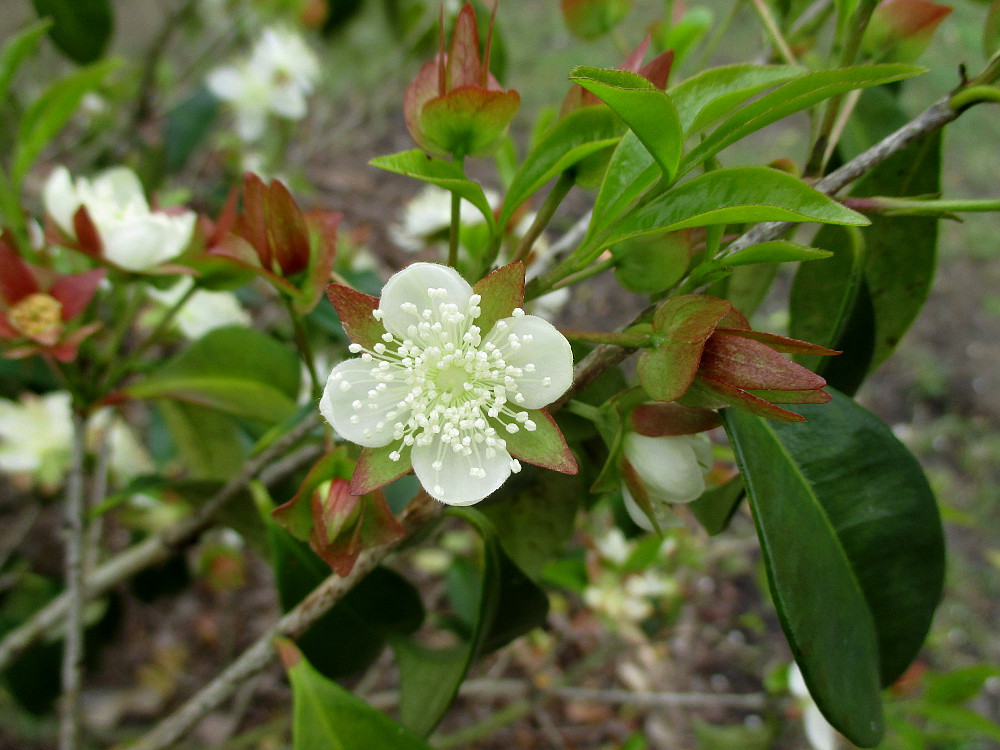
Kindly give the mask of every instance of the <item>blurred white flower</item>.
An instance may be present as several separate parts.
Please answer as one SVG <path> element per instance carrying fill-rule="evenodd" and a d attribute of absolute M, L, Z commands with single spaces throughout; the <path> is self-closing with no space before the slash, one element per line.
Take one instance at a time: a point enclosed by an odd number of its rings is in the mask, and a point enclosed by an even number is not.
<path fill-rule="evenodd" d="M 634 468 L 648 495 L 661 526 L 669 524 L 669 504 L 690 502 L 701 496 L 705 489 L 705 475 L 710 469 L 713 461 L 711 444 L 706 434 L 650 437 L 629 431 L 624 438 L 623 447 L 624 458 Z M 622 492 L 626 508 L 635 523 L 649 532 L 654 528 L 650 519 L 635 501 L 627 486 L 623 483 Z"/>
<path fill-rule="evenodd" d="M 29 478 L 28 485 L 35 484 L 48 493 L 59 487 L 71 460 L 72 427 L 70 413 L 70 395 L 65 392 L 53 392 L 40 396 L 25 393 L 19 401 L 0 400 L 0 472 Z"/>
<path fill-rule="evenodd" d="M 836 750 L 839 744 L 836 730 L 828 723 L 816 704 L 807 687 L 798 664 L 793 662 L 789 668 L 788 677 L 789 689 L 803 713 L 803 725 L 807 739 L 814 750 Z"/>
<path fill-rule="evenodd" d="M 197 339 L 214 329 L 229 326 L 249 326 L 252 319 L 233 294 L 227 292 L 196 290 L 174 317 L 174 322 L 177 328 L 186 339 Z M 190 290 L 194 282 L 189 278 L 185 278 L 167 290 L 149 289 L 149 296 L 166 308 L 172 307 Z"/>
<path fill-rule="evenodd" d="M 646 619 L 653 613 L 653 607 L 644 594 L 632 591 L 622 584 L 620 574 L 603 571 L 596 581 L 586 588 L 583 593 L 583 600 L 592 609 L 618 624 L 636 623 Z"/>
<path fill-rule="evenodd" d="M 427 185 L 405 205 L 399 222 L 390 227 L 390 237 L 400 248 L 409 252 L 417 252 L 436 243 L 446 241 L 451 221 L 451 191 L 433 185 Z M 463 226 L 468 227 L 484 224 L 485 219 L 481 211 L 470 203 L 464 200 L 460 203 L 460 221 Z M 495 208 L 499 205 L 499 197 L 497 193 L 487 190 L 485 194 L 490 205 Z"/>
<path fill-rule="evenodd" d="M 85 208 L 100 237 L 104 258 L 125 270 L 140 272 L 152 268 L 179 255 L 191 241 L 197 215 L 190 210 L 175 214 L 151 210 L 138 177 L 127 167 L 118 167 L 107 170 L 91 180 L 79 177 L 74 181 L 66 168 L 60 165 L 50 174 L 42 193 L 45 209 L 60 228 L 70 236 L 76 237 L 73 218 L 81 206 Z"/>
<path fill-rule="evenodd" d="M 613 526 L 606 534 L 595 539 L 595 543 L 598 553 L 601 558 L 619 566 L 625 563 L 635 548 L 635 544 L 629 541 L 621 530 Z"/>
<path fill-rule="evenodd" d="M 273 27 L 265 29 L 249 57 L 232 65 L 222 66 L 210 72 L 206 80 L 209 90 L 218 98 L 228 103 L 235 110 L 237 135 L 245 142 L 255 142 L 263 135 L 269 114 L 296 121 L 306 115 L 306 98 L 313 90 L 320 74 L 318 59 L 298 34 L 291 29 Z"/>
<path fill-rule="evenodd" d="M 25 392 L 17 402 L 0 398 L 0 472 L 13 476 L 29 487 L 37 487 L 46 492 L 53 492 L 61 485 L 71 462 L 73 436 L 70 395 L 63 390 L 40 395 Z M 102 438 L 107 440 L 110 470 L 117 479 L 124 480 L 152 470 L 152 462 L 130 428 L 109 409 L 95 413 L 88 426 L 87 445 L 93 451 Z"/>

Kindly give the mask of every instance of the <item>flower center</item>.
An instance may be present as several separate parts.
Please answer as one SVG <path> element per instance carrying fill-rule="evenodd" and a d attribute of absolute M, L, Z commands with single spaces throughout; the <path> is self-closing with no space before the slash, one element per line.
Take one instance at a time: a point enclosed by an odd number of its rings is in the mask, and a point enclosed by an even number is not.
<path fill-rule="evenodd" d="M 444 289 L 429 289 L 432 307 L 420 310 L 412 303 L 404 303 L 400 309 L 413 320 L 403 340 L 388 332 L 370 350 L 353 343 L 350 351 L 361 354 L 361 360 L 373 363 L 369 372 L 374 384 L 365 397 L 353 401 L 351 423 L 358 424 L 374 411 L 383 414 L 366 433 L 368 437 L 391 427 L 391 443 L 399 443 L 399 449 L 389 454 L 393 461 L 401 460 L 400 450 L 414 445 L 436 446 L 435 468 L 441 469 L 447 451 L 470 457 L 470 476 L 485 477 L 483 458 L 493 458 L 501 451 L 506 451 L 506 442 L 500 435 L 535 430 L 536 425 L 519 405 L 525 401 L 518 388 L 518 379 L 535 369 L 530 365 L 519 367 L 508 363 L 506 358 L 521 348 L 522 341 L 505 319 L 498 322 L 485 343 L 475 322 L 481 313 L 479 295 L 472 295 L 466 313 L 453 303 L 444 301 Z M 511 458 L 511 470 L 519 471 L 519 463 Z M 352 384 L 342 380 L 340 387 L 350 391 Z M 381 321 L 383 313 L 376 309 L 372 316 Z M 513 317 L 525 314 L 518 308 Z"/>
<path fill-rule="evenodd" d="M 42 293 L 34 293 L 27 296 L 12 306 L 9 312 L 10 322 L 17 331 L 45 345 L 52 345 L 56 343 L 62 330 L 61 318 L 62 310 L 62 304 L 52 296 Z"/>

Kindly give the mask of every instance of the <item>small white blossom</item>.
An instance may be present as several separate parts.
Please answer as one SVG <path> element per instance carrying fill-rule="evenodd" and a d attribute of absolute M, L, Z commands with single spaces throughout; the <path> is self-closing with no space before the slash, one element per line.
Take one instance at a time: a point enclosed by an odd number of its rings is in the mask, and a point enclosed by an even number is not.
<path fill-rule="evenodd" d="M 661 525 L 668 525 L 668 504 L 691 502 L 701 496 L 705 489 L 705 476 L 713 462 L 711 444 L 705 434 L 651 437 L 629 431 L 623 441 L 624 458 L 631 464 L 647 492 Z M 622 491 L 626 509 L 637 525 L 649 531 L 653 530 L 653 523 L 639 506 L 623 482 Z"/>
<path fill-rule="evenodd" d="M 340 435 L 366 448 L 396 446 L 389 458 L 398 462 L 408 450 L 414 471 L 428 493 L 440 501 L 452 505 L 473 505 L 497 489 L 520 465 L 507 451 L 507 439 L 523 430 L 530 432 L 538 428 L 526 410 L 543 408 L 561 395 L 572 382 L 572 352 L 566 339 L 548 322 L 517 310 L 485 332 L 475 323 L 481 312 L 479 296 L 453 268 L 429 263 L 414 263 L 388 279 L 374 317 L 387 329 L 381 341 L 368 350 L 356 343 L 350 348 L 362 357 L 338 364 L 330 374 L 319 408 Z"/>
<path fill-rule="evenodd" d="M 835 750 L 839 745 L 836 731 L 827 721 L 820 711 L 809 691 L 798 664 L 793 662 L 790 666 L 788 675 L 789 689 L 803 713 L 803 725 L 807 739 L 814 750 Z"/>
<path fill-rule="evenodd" d="M 177 328 L 186 339 L 196 339 L 217 328 L 229 326 L 248 326 L 251 322 L 250 316 L 233 294 L 227 292 L 196 290 L 173 319 Z M 149 289 L 149 296 L 165 307 L 170 307 L 178 302 L 194 283 L 190 278 L 186 278 L 166 290 Z"/>
<path fill-rule="evenodd" d="M 320 70 L 317 58 L 297 33 L 287 28 L 266 28 L 248 58 L 233 65 L 223 66 L 212 71 L 205 80 L 210 91 L 233 108 L 236 118 L 237 133 L 244 142 L 256 142 L 265 132 L 268 116 L 273 115 L 292 120 L 302 119 L 307 111 L 306 98 L 312 92 L 319 77 Z"/>
<path fill-rule="evenodd" d="M 18 401 L 0 400 L 0 472 L 27 480 L 26 485 L 37 486 L 48 493 L 56 490 L 62 483 L 71 461 L 73 433 L 70 395 L 62 390 L 41 395 L 26 393 Z M 152 462 L 127 425 L 110 410 L 98 411 L 90 420 L 86 437 L 88 448 L 95 449 L 102 440 L 107 440 L 111 472 L 121 480 L 152 470 Z"/>
<path fill-rule="evenodd" d="M 400 221 L 390 227 L 390 237 L 401 248 L 409 252 L 418 252 L 444 238 L 451 224 L 451 208 L 452 194 L 448 190 L 432 185 L 427 185 L 404 206 Z M 469 202 L 462 199 L 460 206 L 460 225 L 468 227 L 483 224 L 485 219 L 481 211 Z M 485 194 L 490 205 L 495 208 L 499 205 L 499 196 L 495 192 L 486 190 Z"/>
<path fill-rule="evenodd" d="M 79 177 L 74 182 L 66 168 L 59 166 L 51 173 L 43 189 L 43 200 L 46 210 L 60 228 L 69 235 L 75 237 L 73 218 L 81 206 L 85 208 L 100 237 L 104 255 L 111 262 L 124 269 L 139 272 L 148 270 L 181 254 L 190 242 L 197 217 L 191 210 L 175 214 L 151 210 L 137 175 L 126 167 L 118 167 L 107 170 L 92 180 Z"/>

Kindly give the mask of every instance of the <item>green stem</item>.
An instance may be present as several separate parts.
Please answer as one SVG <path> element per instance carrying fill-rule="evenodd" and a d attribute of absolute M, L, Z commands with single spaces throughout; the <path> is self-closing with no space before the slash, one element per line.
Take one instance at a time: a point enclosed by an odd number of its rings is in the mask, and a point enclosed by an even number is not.
<path fill-rule="evenodd" d="M 549 223 L 555 212 L 575 183 L 575 177 L 571 171 L 567 170 L 561 174 L 536 215 L 529 229 L 520 242 L 515 252 L 511 258 L 511 262 L 521 261 L 528 256 L 535 242 Z"/>
<path fill-rule="evenodd" d="M 1000 103 L 1000 89 L 995 86 L 985 85 L 978 85 L 965 88 L 958 92 L 950 98 L 948 103 L 951 108 L 955 110 L 960 110 L 978 103 L 988 102 L 991 103 Z"/>
<path fill-rule="evenodd" d="M 826 166 L 827 155 L 831 148 L 831 136 L 837 123 L 844 96 L 838 95 L 830 98 L 805 171 L 806 176 L 817 176 L 822 174 Z M 851 66 L 856 60 L 865 31 L 878 0 L 860 0 L 852 18 L 847 37 L 842 47 L 838 62 L 839 67 Z"/>
<path fill-rule="evenodd" d="M 449 247 L 447 264 L 453 268 L 457 267 L 459 242 L 460 236 L 461 224 L 460 220 L 461 214 L 461 196 L 457 193 L 453 192 L 451 195 L 451 221 L 449 237 Z M 456 157 L 456 161 L 464 175 L 464 157 Z"/>
<path fill-rule="evenodd" d="M 323 390 L 323 385 L 319 378 L 315 365 L 313 350 L 305 329 L 303 317 L 295 311 L 291 302 L 287 297 L 283 297 L 293 325 L 295 340 L 302 359 L 308 371 L 312 388 L 312 395 L 314 399 L 319 399 Z"/>
<path fill-rule="evenodd" d="M 1000 212 L 1000 199 L 931 200 L 896 198 L 875 196 L 870 198 L 845 199 L 844 204 L 853 209 L 868 214 L 879 214 L 893 216 L 938 216 L 959 213 L 977 213 Z"/>
<path fill-rule="evenodd" d="M 576 284 L 605 271 L 614 266 L 615 260 L 612 256 L 598 261 L 578 272 L 567 274 L 554 283 L 540 292 L 536 288 L 532 290 L 530 294 L 526 295 L 530 300 L 542 294 Z"/>
<path fill-rule="evenodd" d="M 598 332 L 581 331 L 568 329 L 561 329 L 561 333 L 567 338 L 575 341 L 610 345 L 628 348 L 642 348 L 651 346 L 651 339 L 649 334 L 642 333 Z"/>
<path fill-rule="evenodd" d="M 752 0 L 752 4 L 763 24 L 776 49 L 787 64 L 794 65 L 798 63 L 788 43 L 783 36 L 776 23 L 774 18 L 766 4 L 761 0 Z"/>

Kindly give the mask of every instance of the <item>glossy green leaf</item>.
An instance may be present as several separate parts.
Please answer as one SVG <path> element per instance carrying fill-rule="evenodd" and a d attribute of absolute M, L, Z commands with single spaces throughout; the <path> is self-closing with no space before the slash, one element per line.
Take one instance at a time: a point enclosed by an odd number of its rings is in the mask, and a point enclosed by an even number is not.
<path fill-rule="evenodd" d="M 875 314 L 875 346 L 872 368 L 877 367 L 889 357 L 922 308 L 931 287 L 935 273 L 939 221 L 932 217 L 906 216 L 876 216 L 864 234 L 867 250 L 864 273 Z M 899 197 L 935 194 L 940 191 L 941 157 L 941 133 L 936 131 L 881 163 L 852 190 L 852 198 L 878 195 Z"/>
<path fill-rule="evenodd" d="M 459 196 L 473 205 L 481 212 L 490 228 L 491 233 L 495 231 L 496 223 L 493 211 L 481 186 L 475 182 L 466 177 L 460 164 L 453 161 L 447 161 L 429 156 L 421 148 L 375 158 L 368 162 L 373 166 L 410 177 L 445 189 Z"/>
<path fill-rule="evenodd" d="M 923 68 L 898 64 L 859 66 L 811 73 L 792 80 L 736 111 L 707 137 L 685 156 L 681 163 L 680 174 L 684 174 L 728 146 L 774 122 L 826 99 L 853 90 L 902 80 L 924 72 Z"/>
<path fill-rule="evenodd" d="M 652 187 L 660 176 L 660 171 L 653 157 L 634 132 L 629 131 L 622 138 L 612 155 L 594 205 L 592 219 L 581 247 L 589 247 L 591 240 L 602 232 L 644 193 Z"/>
<path fill-rule="evenodd" d="M 689 133 L 701 130 L 729 113 L 745 101 L 765 89 L 801 74 L 805 69 L 795 66 L 767 66 L 748 64 L 739 64 L 708 69 L 692 76 L 669 90 L 684 132 Z"/>
<path fill-rule="evenodd" d="M 570 113 L 555 124 L 531 151 L 520 166 L 511 183 L 506 195 L 500 217 L 500 226 L 506 226 L 517 209 L 546 183 L 594 153 L 613 146 L 619 140 L 621 127 L 609 110 L 598 107 L 587 107 Z"/>
<path fill-rule="evenodd" d="M 378 657 L 390 639 L 411 633 L 420 626 L 425 615 L 419 594 L 407 580 L 388 568 L 376 568 L 356 585 L 347 595 L 298 638 L 299 646 L 320 672 L 329 677 L 338 678 L 355 674 L 367 667 Z M 264 519 L 277 588 L 283 611 L 289 611 L 331 574 L 330 568 L 305 544 L 295 539 L 268 517 Z"/>
<path fill-rule="evenodd" d="M 644 235 L 624 241 L 613 246 L 615 278 L 625 289 L 641 294 L 655 294 L 671 288 L 684 277 L 690 263 L 691 249 L 690 243 L 684 232 L 674 233 L 669 232 Z"/>
<path fill-rule="evenodd" d="M 786 240 L 775 240 L 751 246 L 737 252 L 725 258 L 723 262 L 727 267 L 765 263 L 800 262 L 827 258 L 833 255 L 832 251 L 804 245 Z"/>
<path fill-rule="evenodd" d="M 10 90 L 11 82 L 24 60 L 35 52 L 41 37 L 49 27 L 51 22 L 47 20 L 43 20 L 29 26 L 23 30 L 7 39 L 0 50 L 0 104 L 6 105 L 6 100 Z"/>
<path fill-rule="evenodd" d="M 736 511 L 745 493 L 742 479 L 738 476 L 721 486 L 708 490 L 699 498 L 687 505 L 699 522 L 709 535 L 714 536 L 725 530 Z"/>
<path fill-rule="evenodd" d="M 578 475 L 566 475 L 548 471 L 530 470 L 526 468 L 521 475 L 505 484 L 489 501 L 480 506 L 481 512 L 493 523 L 504 549 L 522 571 L 537 580 L 545 566 L 563 552 L 564 546 L 573 532 L 577 510 L 587 495 L 587 488 Z"/>
<path fill-rule="evenodd" d="M 277 645 L 291 682 L 293 699 L 293 750 L 355 750 L 383 748 L 395 750 L 430 750 L 430 746 L 412 732 L 319 673 L 289 640 L 281 640 Z"/>
<path fill-rule="evenodd" d="M 769 422 L 735 410 L 724 411 L 725 424 L 744 478 L 767 567 L 769 582 L 782 625 L 811 693 L 829 721 L 856 744 L 867 747 L 877 744 L 883 731 L 879 690 L 901 676 L 923 643 L 940 596 L 943 579 L 943 535 L 934 497 L 917 461 L 880 420 L 847 397 L 835 392 L 829 404 L 792 407 L 808 421 L 794 424 Z"/>
<path fill-rule="evenodd" d="M 128 387 L 125 393 L 134 398 L 170 398 L 220 410 L 241 417 L 268 422 L 278 422 L 295 412 L 300 377 L 298 360 L 293 351 L 266 335 L 253 329 L 240 327 L 227 327 L 211 331 L 147 377 Z"/>
<path fill-rule="evenodd" d="M 547 596 L 510 559 L 502 548 L 496 529 L 486 516 L 473 508 L 450 508 L 448 513 L 466 521 L 476 529 L 482 540 L 481 567 L 469 582 L 478 596 L 468 604 L 467 620 L 471 620 L 471 631 L 458 645 L 442 649 L 431 649 L 398 638 L 393 643 L 400 674 L 400 718 L 405 725 L 421 735 L 428 735 L 439 722 L 451 704 L 474 659 L 479 655 L 500 647 L 544 621 L 548 608 Z"/>
<path fill-rule="evenodd" d="M 583 67 L 578 67 L 569 75 L 571 79 L 597 96 L 619 115 L 636 135 L 659 165 L 665 180 L 670 183 L 676 173 L 683 142 L 683 130 L 673 103 L 670 97 L 641 75 L 625 71 Z"/>
<path fill-rule="evenodd" d="M 66 124 L 75 112 L 84 95 L 100 85 L 111 71 L 118 67 L 119 60 L 106 60 L 80 70 L 51 84 L 26 110 L 19 124 L 17 144 L 10 176 L 15 185 L 20 184 L 45 147 Z"/>
<path fill-rule="evenodd" d="M 868 220 L 808 186 L 801 180 L 789 174 L 765 167 L 740 167 L 713 171 L 684 183 L 639 206 L 626 214 L 596 244 L 595 251 L 632 237 L 653 232 L 722 224 L 769 221 L 817 222 L 854 225 L 867 225 Z"/>
<path fill-rule="evenodd" d="M 832 253 L 830 258 L 811 264 L 804 264 L 797 269 L 790 294 L 789 309 L 790 314 L 789 335 L 795 338 L 808 341 L 842 351 L 836 364 L 845 373 L 846 360 L 850 362 L 850 369 L 866 372 L 870 363 L 870 347 L 859 348 L 850 346 L 846 335 L 851 317 L 857 306 L 863 285 L 863 270 L 865 259 L 864 236 L 860 230 L 846 227 L 825 226 L 815 236 L 813 244 Z M 808 368 L 825 375 L 824 369 L 833 363 L 824 358 L 811 355 L 798 355 L 795 360 Z M 849 391 L 843 382 L 831 383 L 840 390 Z"/>
<path fill-rule="evenodd" d="M 31 0 L 40 18 L 51 18 L 52 24 L 49 33 L 52 40 L 65 54 L 76 62 L 82 64 L 92 63 L 101 57 L 112 35 L 114 19 L 111 6 L 107 0 Z"/>
<path fill-rule="evenodd" d="M 199 479 L 228 479 L 238 472 L 246 460 L 246 454 L 240 429 L 234 419 L 228 416 L 192 403 L 162 399 L 157 404 L 177 451 L 178 457 L 187 469 L 191 477 Z"/>

